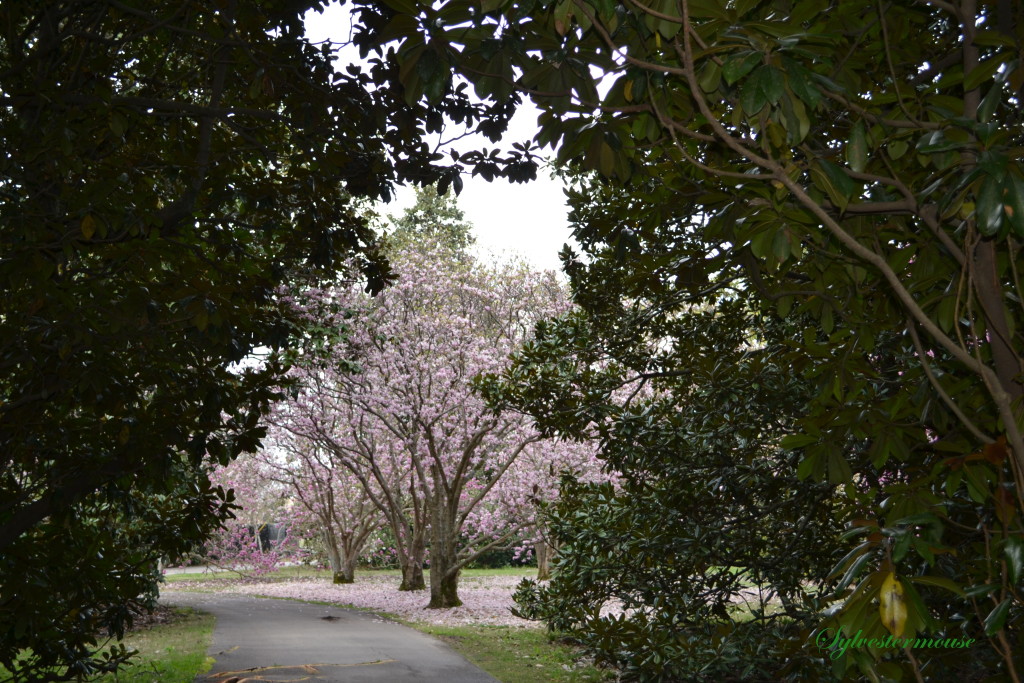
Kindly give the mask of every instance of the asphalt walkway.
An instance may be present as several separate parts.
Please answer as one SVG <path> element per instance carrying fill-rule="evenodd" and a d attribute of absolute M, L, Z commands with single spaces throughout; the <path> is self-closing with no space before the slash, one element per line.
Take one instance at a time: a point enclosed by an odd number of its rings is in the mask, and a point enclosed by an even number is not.
<path fill-rule="evenodd" d="M 191 607 L 214 614 L 217 620 L 209 653 L 216 661 L 211 670 L 195 679 L 195 683 L 234 683 L 324 681 L 351 683 L 416 681 L 426 683 L 498 683 L 494 679 L 437 640 L 410 628 L 368 613 L 309 603 L 217 593 L 212 594 L 164 591 L 161 597 L 162 603 Z"/>

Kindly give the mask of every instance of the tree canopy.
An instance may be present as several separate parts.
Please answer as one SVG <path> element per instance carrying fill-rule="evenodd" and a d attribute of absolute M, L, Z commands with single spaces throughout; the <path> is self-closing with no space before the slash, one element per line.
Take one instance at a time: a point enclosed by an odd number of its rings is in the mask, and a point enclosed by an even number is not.
<path fill-rule="evenodd" d="M 338 73 L 331 62 L 339 47 L 305 40 L 303 15 L 324 5 L 317 0 L 201 3 L 75 0 L 62 3 L 5 2 L 0 10 L 0 461 L 0 663 L 20 680 L 71 677 L 115 666 L 124 653 L 99 658 L 95 635 L 102 629 L 117 636 L 130 619 L 130 605 L 155 585 L 157 557 L 178 554 L 200 541 L 229 513 L 230 497 L 210 487 L 201 459 L 223 463 L 260 445 L 262 416 L 277 395 L 285 367 L 273 358 L 257 368 L 236 366 L 256 349 L 280 349 L 317 333 L 278 301 L 282 285 L 336 279 L 338 264 L 352 261 L 374 291 L 385 285 L 391 273 L 358 206 L 359 199 L 388 199 L 396 182 L 427 183 L 453 176 L 421 142 L 436 116 L 475 121 L 484 107 L 453 91 L 423 107 L 386 82 L 388 65 L 381 61 Z M 518 179 L 529 177 L 528 155 L 513 153 L 502 158 L 521 163 Z"/>
<path fill-rule="evenodd" d="M 425 241 L 436 242 L 458 255 L 465 255 L 475 241 L 470 223 L 465 220 L 465 214 L 458 206 L 454 197 L 449 194 L 439 194 L 435 186 L 426 186 L 415 189 L 415 202 L 399 218 L 391 217 L 394 228 L 389 240 L 396 250 L 414 248 L 415 243 Z"/>
<path fill-rule="evenodd" d="M 837 562 L 837 611 L 821 625 L 874 634 L 984 633 L 977 661 L 1016 678 L 1020 636 L 1024 462 L 1020 260 L 1024 223 L 1024 169 L 1021 164 L 1024 9 L 1019 3 L 962 1 L 688 0 L 657 2 L 593 0 L 450 2 L 438 7 L 384 0 L 360 3 L 381 12 L 363 40 L 385 44 L 407 87 L 441 94 L 467 80 L 479 96 L 500 103 L 517 91 L 530 97 L 542 111 L 537 142 L 554 146 L 564 164 L 593 176 L 576 184 L 574 232 L 587 258 L 564 254 L 578 301 L 598 323 L 613 357 L 642 372 L 662 371 L 660 354 L 623 342 L 629 325 L 644 324 L 651 335 L 669 334 L 682 300 L 701 307 L 731 288 L 764 314 L 774 314 L 797 327 L 776 360 L 809 383 L 815 393 L 781 444 L 800 454 L 797 476 L 844 486 L 859 508 L 845 519 L 862 542 Z M 863 649 L 838 656 L 837 674 L 854 664 L 872 675 L 893 675 L 893 666 L 918 674 L 957 664 L 957 655 L 929 652 L 925 660 Z M 562 415 L 592 416 L 589 394 L 565 392 Z M 626 652 L 624 642 L 608 639 L 601 647 Z"/>
<path fill-rule="evenodd" d="M 304 365 L 294 372 L 304 388 L 282 410 L 275 422 L 288 432 L 328 452 L 336 464 L 352 472 L 392 528 L 403 571 L 403 589 L 423 588 L 422 563 L 429 544 L 430 607 L 445 608 L 462 604 L 457 591 L 461 569 L 492 547 L 510 546 L 534 521 L 532 500 L 549 470 L 581 466 L 593 452 L 574 444 L 542 439 L 530 418 L 511 410 L 496 416 L 487 407 L 473 383 L 478 374 L 500 372 L 511 353 L 531 332 L 534 322 L 566 309 L 565 290 L 550 274 L 532 273 L 519 263 L 490 268 L 471 259 L 454 259 L 453 245 L 426 236 L 422 242 L 392 255 L 399 281 L 372 299 L 350 288 L 308 292 L 295 301 L 309 303 L 313 316 L 334 306 L 341 312 L 329 322 L 346 330 L 331 356 Z"/>

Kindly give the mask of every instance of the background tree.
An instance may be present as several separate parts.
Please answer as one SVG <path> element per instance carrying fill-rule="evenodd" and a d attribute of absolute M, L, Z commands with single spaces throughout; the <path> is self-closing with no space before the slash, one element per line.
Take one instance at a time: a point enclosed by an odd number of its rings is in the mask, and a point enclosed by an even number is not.
<path fill-rule="evenodd" d="M 289 439 L 302 444 L 303 458 L 326 457 L 323 467 L 335 471 L 345 471 L 359 484 L 359 498 L 366 497 L 390 528 L 402 577 L 399 591 L 425 589 L 424 566 L 427 547 L 428 506 L 412 483 L 413 473 L 402 450 L 386 439 L 382 443 L 370 429 L 363 429 L 365 417 L 357 405 L 334 400 L 338 373 L 343 375 L 353 372 L 351 361 L 343 356 L 337 368 L 327 359 L 318 360 L 315 365 L 302 365 L 293 372 L 303 388 L 289 403 L 275 420 L 278 427 L 286 431 Z M 351 563 L 356 559 L 349 554 L 345 559 Z"/>
<path fill-rule="evenodd" d="M 415 202 L 398 217 L 390 217 L 395 230 L 389 235 L 388 242 L 396 249 L 410 248 L 419 241 L 434 241 L 439 242 L 458 254 L 465 254 L 475 242 L 471 224 L 465 220 L 464 212 L 459 208 L 454 196 L 450 194 L 438 194 L 436 186 L 428 186 L 415 188 Z"/>
<path fill-rule="evenodd" d="M 759 305 L 804 326 L 778 361 L 803 374 L 819 390 L 785 445 L 801 452 L 799 476 L 852 482 L 865 453 L 878 474 L 865 491 L 850 491 L 861 507 L 852 522 L 865 539 L 836 569 L 856 585 L 828 626 L 874 634 L 984 634 L 978 664 L 1020 679 L 1013 653 L 1021 650 L 1019 579 L 1024 568 L 1021 522 L 1024 445 L 1021 435 L 1020 239 L 1024 238 L 1024 173 L 1015 150 L 1022 141 L 1020 101 L 1024 67 L 1018 59 L 1024 39 L 1022 7 L 1010 2 L 835 2 L 816 0 L 721 3 L 712 1 L 523 3 L 505 0 L 474 8 L 468 1 L 399 11 L 389 35 L 367 21 L 365 42 L 396 40 L 393 58 L 405 74 L 415 73 L 425 45 L 480 95 L 501 103 L 513 89 L 528 94 L 543 111 L 538 142 L 558 147 L 560 159 L 596 173 L 640 202 L 658 203 L 674 217 L 692 218 L 704 254 L 663 248 L 673 233 L 656 211 L 636 223 L 632 213 L 587 209 L 575 234 L 589 255 L 609 247 L 624 278 L 646 278 L 654 298 L 673 295 L 667 283 L 696 296 L 739 270 Z M 935 651 L 897 663 L 881 653 L 859 651 L 840 657 L 837 674 L 853 663 L 872 676 L 901 665 L 909 676 L 963 663 Z M 872 605 L 887 577 L 903 589 L 906 618 L 884 623 Z M 576 296 L 600 297 L 580 263 L 567 253 L 567 269 L 580 272 Z M 901 389 L 877 365 L 881 357 L 896 364 Z M 614 290 L 597 309 L 617 316 Z M 457 76 L 434 74 L 442 91 Z"/>
<path fill-rule="evenodd" d="M 233 491 L 235 507 L 231 517 L 208 540 L 202 550 L 202 560 L 220 568 L 233 570 L 243 576 L 259 576 L 276 570 L 288 554 L 294 555 L 297 545 L 292 535 L 286 497 L 289 492 L 283 485 L 270 479 L 266 463 L 251 456 L 243 456 L 224 466 L 215 466 L 210 474 L 210 481 L 224 490 Z"/>
<path fill-rule="evenodd" d="M 324 449 L 290 431 L 287 407 L 283 407 L 270 417 L 271 426 L 268 438 L 268 448 L 257 456 L 267 464 L 266 479 L 286 486 L 295 508 L 290 516 L 296 532 L 303 532 L 308 539 L 321 542 L 333 575 L 333 583 L 354 583 L 355 568 L 365 544 L 382 523 L 379 511 L 363 488 L 361 483 L 347 468 L 339 466 Z"/>
<path fill-rule="evenodd" d="M 386 200 L 396 181 L 432 182 L 458 172 L 438 165 L 419 140 L 442 117 L 500 127 L 506 116 L 451 90 L 420 103 L 386 82 L 389 64 L 333 71 L 334 47 L 304 40 L 303 15 L 324 5 L 316 0 L 200 3 L 72 0 L 64 3 L 9 2 L 0 7 L 0 350 L 0 662 L 20 680 L 71 677 L 114 667 L 121 658 L 97 659 L 96 630 L 120 635 L 141 593 L 154 591 L 156 558 L 186 551 L 202 541 L 228 512 L 225 500 L 210 486 L 199 462 L 208 453 L 221 464 L 259 445 L 261 416 L 274 398 L 285 368 L 277 361 L 239 372 L 232 365 L 260 347 L 279 348 L 311 334 L 275 298 L 286 282 L 334 279 L 336 264 L 352 260 L 373 289 L 383 286 L 390 273 L 350 196 Z M 486 161 L 487 172 L 532 177 L 530 155 L 514 152 Z"/>
<path fill-rule="evenodd" d="M 386 516 L 398 518 L 412 512 L 417 516 L 399 527 L 416 533 L 429 528 L 431 607 L 458 606 L 457 581 L 461 568 L 490 548 L 508 543 L 525 522 L 509 514 L 498 526 L 484 522 L 497 518 L 478 515 L 510 467 L 540 439 L 528 420 L 517 414 L 491 415 L 473 388 L 473 379 L 480 373 L 497 371 L 537 318 L 559 311 L 565 305 L 561 287 L 549 276 L 539 276 L 512 265 L 494 271 L 467 260 L 453 260 L 449 247 L 425 242 L 417 248 L 392 256 L 400 278 L 392 288 L 372 299 L 353 298 L 345 304 L 346 346 L 338 348 L 342 359 L 354 358 L 354 364 L 335 369 L 328 379 L 309 384 L 300 402 L 324 406 L 313 411 L 303 408 L 305 436 L 328 449 L 358 476 L 376 479 L 368 488 Z M 398 486 L 388 485 L 387 480 L 401 475 Z M 407 490 L 412 506 L 401 491 Z"/>

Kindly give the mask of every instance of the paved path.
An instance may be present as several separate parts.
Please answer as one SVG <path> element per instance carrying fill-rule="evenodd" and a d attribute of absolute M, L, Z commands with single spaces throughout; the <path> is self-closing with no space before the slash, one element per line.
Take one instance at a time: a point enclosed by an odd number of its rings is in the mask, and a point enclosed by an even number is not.
<path fill-rule="evenodd" d="M 495 679 L 470 663 L 439 641 L 412 629 L 367 613 L 316 604 L 216 593 L 211 594 L 164 591 L 160 602 L 174 605 L 189 606 L 214 614 L 217 620 L 209 653 L 216 661 L 210 672 L 197 677 L 195 683 L 232 683 L 323 681 L 351 683 L 416 681 L 426 683 L 497 683 Z"/>

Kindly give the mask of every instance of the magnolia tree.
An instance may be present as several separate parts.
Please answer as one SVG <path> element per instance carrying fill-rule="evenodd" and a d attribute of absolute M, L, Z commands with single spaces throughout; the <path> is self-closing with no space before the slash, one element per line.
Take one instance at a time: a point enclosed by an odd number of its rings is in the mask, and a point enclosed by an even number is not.
<path fill-rule="evenodd" d="M 353 583 L 356 564 L 366 542 L 382 521 L 379 510 L 367 494 L 358 478 L 348 469 L 339 465 L 322 446 L 294 431 L 289 406 L 284 405 L 271 416 L 269 438 L 271 447 L 261 453 L 267 479 L 284 487 L 295 504 L 291 516 L 293 529 L 302 529 L 304 536 L 320 539 L 336 583 Z"/>
<path fill-rule="evenodd" d="M 457 590 L 459 573 L 469 562 L 491 548 L 507 545 L 534 521 L 539 478 L 527 476 L 516 465 L 534 464 L 546 473 L 557 473 L 564 454 L 578 459 L 578 447 L 542 440 L 529 419 L 510 412 L 497 415 L 488 409 L 473 384 L 476 377 L 502 370 L 511 352 L 529 336 L 536 320 L 565 311 L 568 305 L 566 293 L 551 274 L 536 274 L 521 265 L 484 266 L 428 238 L 419 246 L 397 252 L 391 260 L 400 276 L 397 284 L 372 300 L 351 289 L 313 293 L 318 307 L 343 310 L 336 321 L 350 331 L 336 348 L 336 361 L 299 370 L 308 388 L 291 406 L 295 431 L 327 450 L 362 481 L 367 492 L 391 524 L 398 542 L 400 562 L 419 562 L 425 530 L 429 530 L 431 608 L 461 605 Z M 515 481 L 525 487 L 518 495 L 510 488 Z"/>
<path fill-rule="evenodd" d="M 467 520 L 467 528 L 477 535 L 493 534 L 498 530 L 518 525 L 523 527 L 517 552 L 520 556 L 534 553 L 537 563 L 539 580 L 550 579 L 550 562 L 557 551 L 557 544 L 548 532 L 545 510 L 558 499 L 562 477 L 569 474 L 578 481 L 589 483 L 609 480 L 608 476 L 602 469 L 593 441 L 574 441 L 545 439 L 534 444 L 515 460 L 492 491 L 485 504 L 476 508 Z"/>
<path fill-rule="evenodd" d="M 233 491 L 236 508 L 232 517 L 208 541 L 205 547 L 205 559 L 210 564 L 245 574 L 261 575 L 276 569 L 284 558 L 289 537 L 273 539 L 269 533 L 270 524 L 288 529 L 291 525 L 288 521 L 289 512 L 286 505 L 287 491 L 270 477 L 266 461 L 247 455 L 226 466 L 217 466 L 210 475 L 211 483 Z"/>
<path fill-rule="evenodd" d="M 290 431 L 329 453 L 333 464 L 346 471 L 359 482 L 362 494 L 370 500 L 390 528 L 395 541 L 395 554 L 402 572 L 402 580 L 398 590 L 420 590 L 425 588 L 424 572 L 427 538 L 428 515 L 427 502 L 413 483 L 413 472 L 408 458 L 399 444 L 372 428 L 377 423 L 368 419 L 359 404 L 337 400 L 338 377 L 352 371 L 344 359 L 337 368 L 305 367 L 299 371 L 306 392 L 292 403 L 287 424 Z"/>

